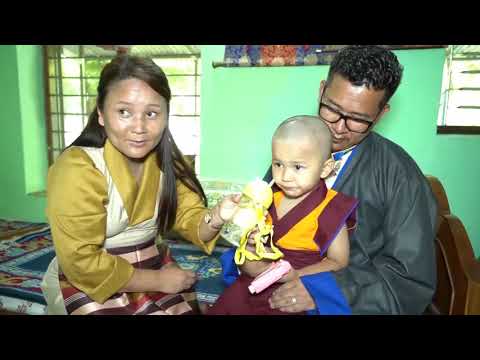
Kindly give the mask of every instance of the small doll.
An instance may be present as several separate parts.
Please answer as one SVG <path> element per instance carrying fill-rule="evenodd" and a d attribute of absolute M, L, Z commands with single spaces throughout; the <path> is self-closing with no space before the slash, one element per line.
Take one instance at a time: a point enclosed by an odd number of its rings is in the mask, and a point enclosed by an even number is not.
<path fill-rule="evenodd" d="M 237 265 L 242 265 L 246 259 L 251 260 L 259 260 L 263 259 L 276 260 L 284 256 L 282 253 L 273 243 L 273 226 L 266 223 L 266 216 L 273 200 L 273 194 L 270 183 L 257 179 L 246 185 L 242 192 L 238 210 L 233 217 L 232 223 L 240 228 L 241 235 L 234 259 Z M 255 254 L 247 249 L 248 239 L 252 233 L 255 244 Z M 264 249 L 269 237 L 270 239 L 270 246 L 271 252 Z"/>

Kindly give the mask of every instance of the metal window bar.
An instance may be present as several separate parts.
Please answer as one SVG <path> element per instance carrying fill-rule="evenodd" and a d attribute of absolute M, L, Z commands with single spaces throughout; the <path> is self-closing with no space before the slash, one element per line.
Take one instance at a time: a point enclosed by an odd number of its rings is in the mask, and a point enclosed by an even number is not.
<path fill-rule="evenodd" d="M 57 69 L 58 69 L 56 73 L 58 77 L 57 80 L 58 85 L 57 90 L 58 88 L 57 102 L 61 113 L 65 112 L 64 111 L 64 104 L 62 96 L 59 95 L 64 93 L 63 92 L 63 84 L 62 79 L 61 81 L 63 74 L 62 69 L 61 54 L 59 50 L 56 55 L 57 55 L 57 59 L 56 63 Z M 64 129 L 64 118 L 62 115 L 59 122 L 58 123 L 62 132 Z M 64 139 L 62 135 L 61 140 L 61 141 L 58 142 L 63 146 L 61 147 L 64 147 Z"/>
<path fill-rule="evenodd" d="M 44 77 L 47 81 L 44 81 L 45 107 L 46 114 L 47 146 L 48 164 L 51 165 L 54 160 L 53 156 L 52 143 L 52 135 L 51 114 L 50 91 L 50 83 L 48 79 L 49 71 L 49 64 L 48 51 L 47 46 L 44 45 L 42 49 L 43 55 L 43 65 Z"/>
<path fill-rule="evenodd" d="M 86 114 L 87 111 L 85 107 L 84 94 L 84 88 L 86 93 L 86 84 L 83 78 L 84 69 L 82 63 L 80 63 L 80 82 L 81 102 L 80 100 L 81 106 L 81 112 Z M 84 118 L 82 115 L 82 127 L 84 128 L 86 124 L 84 122 Z M 83 52 L 83 46 L 81 46 L 81 52 Z"/>
<path fill-rule="evenodd" d="M 63 79 L 79 79 L 79 77 L 73 76 L 62 76 Z M 85 79 L 99 79 L 99 77 L 85 76 L 82 77 Z M 55 76 L 49 76 L 49 79 L 53 79 L 58 78 Z M 76 58 L 79 59 L 81 58 Z M 52 60 L 54 59 L 49 59 Z"/>

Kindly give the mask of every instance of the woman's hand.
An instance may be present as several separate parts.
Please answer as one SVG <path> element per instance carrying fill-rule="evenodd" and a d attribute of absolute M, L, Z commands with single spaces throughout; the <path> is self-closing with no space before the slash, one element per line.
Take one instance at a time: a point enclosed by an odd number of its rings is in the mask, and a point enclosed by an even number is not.
<path fill-rule="evenodd" d="M 233 194 L 226 196 L 211 209 L 207 213 L 204 221 L 201 222 L 199 226 L 199 239 L 205 243 L 210 241 L 214 239 L 216 235 L 220 232 L 224 224 L 232 219 L 238 208 L 238 204 L 240 200 L 241 194 Z"/>
<path fill-rule="evenodd" d="M 218 207 L 218 214 L 223 223 L 230 221 L 233 217 L 238 208 L 238 205 L 240 201 L 241 194 L 232 194 L 224 197 L 216 207 Z"/>
<path fill-rule="evenodd" d="M 238 204 L 240 200 L 241 194 L 232 194 L 226 196 L 220 201 L 210 210 L 211 218 L 210 223 L 209 221 L 210 228 L 218 232 L 224 224 L 232 219 L 238 208 Z"/>
<path fill-rule="evenodd" d="M 197 279 L 196 274 L 193 272 L 188 270 L 184 270 L 179 267 L 178 264 L 172 262 L 165 265 L 158 271 L 159 277 L 158 281 L 159 283 L 159 291 L 170 294 L 175 294 L 187 289 L 191 288 Z"/>

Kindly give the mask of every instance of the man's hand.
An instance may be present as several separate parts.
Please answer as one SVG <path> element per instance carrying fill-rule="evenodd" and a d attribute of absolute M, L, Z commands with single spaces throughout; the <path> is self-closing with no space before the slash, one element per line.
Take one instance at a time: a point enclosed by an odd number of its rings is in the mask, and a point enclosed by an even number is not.
<path fill-rule="evenodd" d="M 268 300 L 271 308 L 273 309 L 277 309 L 283 312 L 288 312 L 292 313 L 305 311 L 315 309 L 316 306 L 314 301 L 298 277 L 295 279 L 287 282 L 274 291 L 272 295 Z"/>

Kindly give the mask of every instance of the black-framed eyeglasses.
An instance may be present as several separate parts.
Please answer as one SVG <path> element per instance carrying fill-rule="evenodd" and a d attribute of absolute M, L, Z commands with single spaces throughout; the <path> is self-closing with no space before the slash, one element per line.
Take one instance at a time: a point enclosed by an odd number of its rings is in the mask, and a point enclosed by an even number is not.
<path fill-rule="evenodd" d="M 379 111 L 375 117 L 375 119 L 371 121 L 352 117 L 345 114 L 333 108 L 329 105 L 323 102 L 323 94 L 321 95 L 319 109 L 318 114 L 321 119 L 329 123 L 336 123 L 342 119 L 344 119 L 346 128 L 352 132 L 365 134 L 369 130 L 376 121 L 381 111 Z"/>

